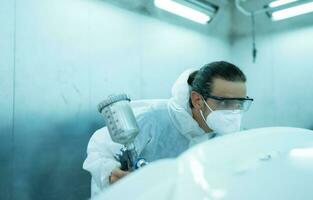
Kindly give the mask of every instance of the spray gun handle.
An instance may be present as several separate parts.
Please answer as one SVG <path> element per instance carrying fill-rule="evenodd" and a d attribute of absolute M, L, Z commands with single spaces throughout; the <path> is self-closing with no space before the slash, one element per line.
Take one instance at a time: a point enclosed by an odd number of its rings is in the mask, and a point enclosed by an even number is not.
<path fill-rule="evenodd" d="M 121 170 L 125 171 L 134 170 L 138 169 L 148 164 L 148 162 L 143 158 L 138 158 L 132 163 L 130 158 L 129 157 L 129 153 L 126 149 L 126 151 L 123 151 L 121 148 L 121 154 L 117 154 L 115 157 L 116 160 L 120 162 L 121 166 Z"/>
<path fill-rule="evenodd" d="M 120 161 L 121 167 L 120 166 L 121 170 L 126 171 L 130 170 L 129 169 L 129 162 L 126 155 L 124 154 L 120 154 L 118 158 L 119 163 Z"/>
<path fill-rule="evenodd" d="M 121 166 L 121 170 L 126 171 L 130 171 L 128 170 L 132 169 L 133 165 L 130 153 L 128 149 L 124 147 L 120 150 L 121 153 L 116 155 L 116 160 L 120 162 Z"/>

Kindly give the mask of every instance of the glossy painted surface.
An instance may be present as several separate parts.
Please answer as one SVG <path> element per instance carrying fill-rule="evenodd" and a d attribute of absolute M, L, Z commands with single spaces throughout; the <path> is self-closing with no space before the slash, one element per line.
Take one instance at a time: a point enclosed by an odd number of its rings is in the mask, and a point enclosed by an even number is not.
<path fill-rule="evenodd" d="M 276 128 L 266 128 L 249 130 L 218 138 L 208 141 L 194 147 L 183 154 L 175 160 L 166 160 L 153 163 L 116 184 L 99 198 L 118 199 L 123 199 L 119 191 L 130 194 L 129 199 L 172 199 L 177 200 L 181 199 L 236 200 L 250 200 L 248 199 L 260 200 L 264 199 L 273 200 L 281 199 L 288 200 L 298 199 L 305 200 L 311 200 L 313 197 L 313 193 L 311 189 L 313 182 L 313 131 L 295 128 L 278 127 Z"/>

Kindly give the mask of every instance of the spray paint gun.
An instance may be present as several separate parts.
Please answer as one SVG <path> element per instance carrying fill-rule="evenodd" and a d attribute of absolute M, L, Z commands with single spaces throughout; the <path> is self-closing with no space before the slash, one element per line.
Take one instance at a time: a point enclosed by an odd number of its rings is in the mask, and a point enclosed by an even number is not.
<path fill-rule="evenodd" d="M 139 132 L 139 128 L 135 118 L 134 114 L 130 105 L 130 98 L 125 94 L 121 94 L 119 95 L 111 95 L 106 99 L 99 103 L 98 108 L 99 112 L 103 115 L 104 119 L 109 131 L 112 141 L 123 145 L 120 151 L 120 154 L 118 154 L 114 157 L 121 163 L 121 169 L 125 171 L 131 170 L 131 171 L 141 167 L 147 164 L 144 158 L 139 158 L 134 145 L 134 140 Z"/>

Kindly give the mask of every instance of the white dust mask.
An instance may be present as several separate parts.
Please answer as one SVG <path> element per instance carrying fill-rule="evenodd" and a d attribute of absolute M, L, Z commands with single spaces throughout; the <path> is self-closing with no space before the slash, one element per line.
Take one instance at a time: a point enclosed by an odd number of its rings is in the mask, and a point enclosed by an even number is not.
<path fill-rule="evenodd" d="M 209 114 L 205 120 L 205 118 L 202 111 L 200 109 L 200 113 L 203 118 L 210 129 L 211 129 L 218 134 L 224 135 L 227 134 L 240 131 L 242 118 L 242 111 L 240 110 L 217 110 L 213 111 L 209 106 L 205 100 L 204 101 L 205 104 L 211 112 Z"/>

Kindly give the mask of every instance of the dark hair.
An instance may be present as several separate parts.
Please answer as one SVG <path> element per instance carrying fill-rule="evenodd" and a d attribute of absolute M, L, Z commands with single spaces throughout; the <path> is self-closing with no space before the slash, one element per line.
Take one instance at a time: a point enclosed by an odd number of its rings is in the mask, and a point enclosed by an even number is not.
<path fill-rule="evenodd" d="M 233 64 L 223 61 L 217 61 L 219 62 L 214 62 L 204 65 L 200 70 L 196 71 L 191 74 L 190 75 L 188 79 L 188 83 L 191 87 L 191 90 L 196 92 L 200 94 L 206 99 L 211 95 L 212 89 L 213 79 L 215 78 L 219 78 L 227 81 L 231 81 L 235 82 L 239 81 L 242 82 L 246 82 L 246 77 L 242 71 L 236 66 Z M 193 106 L 190 99 L 190 106 L 193 107 Z"/>

